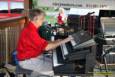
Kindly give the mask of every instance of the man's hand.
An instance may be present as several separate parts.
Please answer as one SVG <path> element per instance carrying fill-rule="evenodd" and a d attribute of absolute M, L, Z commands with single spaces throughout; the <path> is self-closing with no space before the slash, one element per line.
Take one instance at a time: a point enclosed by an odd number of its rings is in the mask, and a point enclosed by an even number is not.
<path fill-rule="evenodd" d="M 57 41 L 48 42 L 50 43 L 46 46 L 45 50 L 48 51 L 54 49 L 62 44 L 66 43 L 74 39 L 73 38 L 71 35 L 66 38 L 62 40 L 63 39 L 55 40 Z"/>
<path fill-rule="evenodd" d="M 73 40 L 74 38 L 70 35 L 68 36 L 69 40 Z"/>

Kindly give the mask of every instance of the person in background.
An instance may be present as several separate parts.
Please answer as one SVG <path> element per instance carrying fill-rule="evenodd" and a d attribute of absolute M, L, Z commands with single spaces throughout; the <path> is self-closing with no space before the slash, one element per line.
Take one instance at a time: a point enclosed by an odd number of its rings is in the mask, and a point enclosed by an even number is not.
<path fill-rule="evenodd" d="M 66 17 L 65 12 L 63 8 L 59 8 L 59 13 L 57 17 L 57 23 L 60 25 L 64 25 L 65 21 L 66 21 Z"/>
<path fill-rule="evenodd" d="M 38 31 L 41 37 L 48 41 L 51 40 L 52 33 L 52 29 L 50 25 L 50 23 L 49 25 L 47 21 L 45 21 L 39 29 Z"/>
<path fill-rule="evenodd" d="M 45 14 L 42 10 L 38 9 L 33 9 L 29 11 L 29 20 L 30 20 L 26 27 L 23 29 L 20 35 L 17 47 L 17 58 L 19 62 L 19 66 L 25 69 L 32 70 L 33 72 L 34 73 L 30 76 L 33 77 L 37 77 L 34 75 L 35 76 L 31 76 L 34 74 L 39 74 L 48 75 L 52 76 L 53 75 L 52 66 L 52 60 L 49 58 L 44 60 L 43 57 L 43 53 L 47 51 L 53 50 L 54 49 L 60 45 L 68 42 L 72 40 L 73 38 L 70 36 L 62 40 L 51 41 L 49 42 L 44 39 L 39 35 L 38 31 L 43 22 L 44 22 Z M 38 73 L 35 73 L 36 72 Z"/>

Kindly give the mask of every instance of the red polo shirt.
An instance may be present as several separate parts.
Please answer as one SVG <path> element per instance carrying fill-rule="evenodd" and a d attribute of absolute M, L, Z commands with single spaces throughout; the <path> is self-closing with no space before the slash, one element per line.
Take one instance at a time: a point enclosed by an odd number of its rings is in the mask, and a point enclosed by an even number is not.
<path fill-rule="evenodd" d="M 47 41 L 40 37 L 39 33 L 38 35 L 38 30 L 32 22 L 29 22 L 29 23 L 22 31 L 20 35 L 19 40 L 17 47 L 17 53 L 18 51 L 17 57 L 19 61 L 20 61 L 32 58 L 36 57 L 43 53 L 45 48 L 47 45 L 48 44 Z"/>

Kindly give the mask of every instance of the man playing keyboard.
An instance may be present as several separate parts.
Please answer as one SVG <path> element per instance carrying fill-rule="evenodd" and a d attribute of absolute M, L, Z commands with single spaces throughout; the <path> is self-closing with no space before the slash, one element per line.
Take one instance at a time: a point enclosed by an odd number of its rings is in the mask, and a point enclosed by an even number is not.
<path fill-rule="evenodd" d="M 72 40 L 73 39 L 72 37 L 68 37 L 62 40 L 58 40 L 50 42 L 47 41 L 41 37 L 40 36 L 38 32 L 39 28 L 42 24 L 44 22 L 45 14 L 44 12 L 38 9 L 33 9 L 29 11 L 29 18 L 30 20 L 26 27 L 23 29 L 20 35 L 17 47 L 17 57 L 19 61 L 19 65 L 23 68 L 26 69 L 31 70 L 34 72 L 32 73 L 37 72 L 40 74 L 47 75 L 53 75 L 52 67 L 52 63 L 50 59 L 47 60 L 46 58 L 46 62 L 43 58 L 43 54 L 46 50 L 47 51 L 54 49 L 60 45 L 68 42 Z"/>

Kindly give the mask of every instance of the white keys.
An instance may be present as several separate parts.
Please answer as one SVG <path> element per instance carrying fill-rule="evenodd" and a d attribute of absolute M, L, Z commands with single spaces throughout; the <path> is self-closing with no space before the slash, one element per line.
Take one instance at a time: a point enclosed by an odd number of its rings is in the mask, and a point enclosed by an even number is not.
<path fill-rule="evenodd" d="M 63 64 L 58 63 L 56 51 L 55 49 L 53 52 L 53 63 L 54 67 L 61 65 Z"/>
<path fill-rule="evenodd" d="M 64 46 L 60 45 L 62 53 L 63 59 L 65 59 L 63 47 Z"/>
<path fill-rule="evenodd" d="M 61 47 L 62 52 L 63 56 L 63 59 L 65 59 L 65 55 L 68 55 L 68 51 L 65 44 L 62 44 Z"/>
<path fill-rule="evenodd" d="M 70 41 L 73 47 L 74 46 L 76 45 L 76 42 L 73 40 Z"/>

